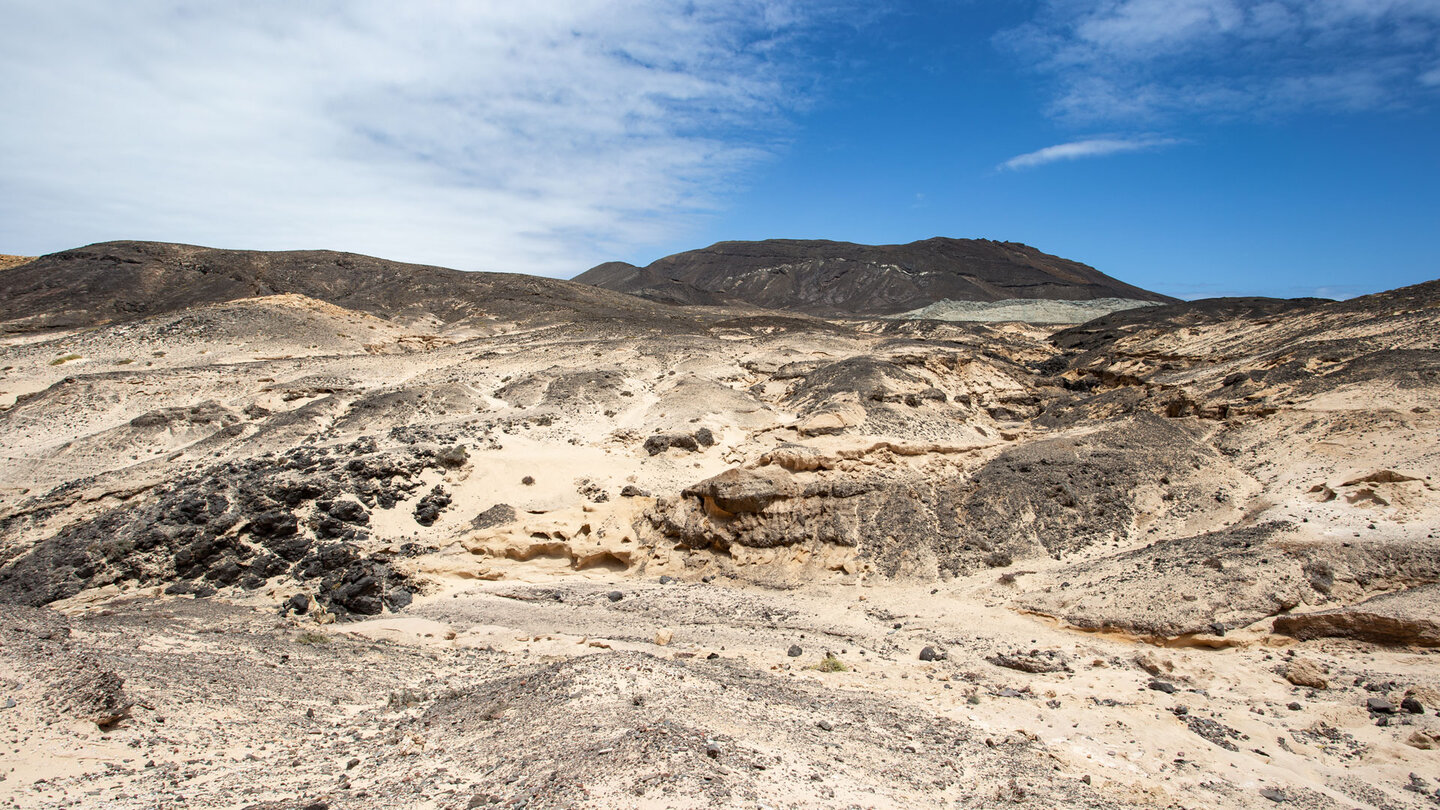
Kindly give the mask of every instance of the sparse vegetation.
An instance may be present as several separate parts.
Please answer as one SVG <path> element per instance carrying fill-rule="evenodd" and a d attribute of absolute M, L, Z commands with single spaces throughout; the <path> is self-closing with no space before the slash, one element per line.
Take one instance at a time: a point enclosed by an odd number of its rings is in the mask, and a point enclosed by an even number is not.
<path fill-rule="evenodd" d="M 49 365 L 54 366 L 58 366 L 70 361 L 81 359 L 81 355 L 73 353 L 69 353 L 58 357 L 50 361 Z"/>
<path fill-rule="evenodd" d="M 828 653 L 823 660 L 806 668 L 809 669 L 829 673 L 849 671 L 849 667 L 841 660 L 833 654 Z"/>
<path fill-rule="evenodd" d="M 316 645 L 328 644 L 330 640 L 326 634 L 316 631 L 308 630 L 299 634 L 296 638 L 296 643 L 313 646 Z"/>
<path fill-rule="evenodd" d="M 134 358 L 130 358 L 122 358 L 116 361 L 116 365 L 126 365 L 134 363 Z"/>

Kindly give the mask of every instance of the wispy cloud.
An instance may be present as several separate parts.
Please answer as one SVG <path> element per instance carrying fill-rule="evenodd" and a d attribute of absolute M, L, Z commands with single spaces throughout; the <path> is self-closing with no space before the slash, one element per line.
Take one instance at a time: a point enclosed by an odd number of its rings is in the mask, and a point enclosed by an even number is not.
<path fill-rule="evenodd" d="M 1096 138 L 1055 145 L 1011 158 L 996 168 L 1003 170 L 1017 170 L 1030 169 L 1050 163 L 1156 149 L 1181 143 L 1180 139 L 1152 137 L 1136 138 Z"/>
<path fill-rule="evenodd" d="M 1435 66 L 1440 47 L 1440 3 L 1435 0 L 1048 0 L 1033 22 L 1002 33 L 997 41 L 1054 82 L 1052 114 L 1076 123 L 1161 120 L 1196 116 L 1257 116 L 1308 110 L 1356 111 L 1437 101 Z"/>
<path fill-rule="evenodd" d="M 782 144 L 787 116 L 802 100 L 795 87 L 794 41 L 824 17 L 831 4 L 783 0 L 716 0 L 696 5 L 657 0 L 577 0 L 555 3 L 340 0 L 213 3 L 196 0 L 25 0 L 7 5 L 0 33 L 0 250 L 32 253 L 107 238 L 151 238 L 257 248 L 333 247 L 467 268 L 567 274 L 637 245 L 661 241 L 717 204 L 717 195 Z"/>

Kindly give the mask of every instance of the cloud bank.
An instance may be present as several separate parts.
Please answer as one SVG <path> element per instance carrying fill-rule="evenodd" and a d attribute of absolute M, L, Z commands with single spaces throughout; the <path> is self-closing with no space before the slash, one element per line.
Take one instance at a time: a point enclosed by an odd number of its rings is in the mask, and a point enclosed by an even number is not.
<path fill-rule="evenodd" d="M 1195 117 L 1255 117 L 1314 110 L 1361 111 L 1435 102 L 1440 93 L 1440 0 L 1047 0 L 1039 16 L 1030 23 L 1000 34 L 996 41 L 1053 82 L 1052 115 L 1072 123 L 1156 121 Z"/>
<path fill-rule="evenodd" d="M 8 4 L 0 37 L 0 252 L 43 252 L 101 239 L 138 238 L 269 249 L 328 247 L 458 267 L 568 275 L 629 248 L 662 240 L 718 204 L 712 189 L 726 187 L 777 149 L 788 114 L 800 104 L 792 42 L 823 21 L 825 5 L 791 0 L 721 0 L 694 5 L 655 0 L 573 0 L 563 3 L 336 0 L 215 3 L 186 0 L 21 0 Z"/>
<path fill-rule="evenodd" d="M 1071 142 L 1052 146 L 1014 157 L 1001 164 L 998 168 L 1002 170 L 1019 170 L 1035 168 L 1049 163 L 1156 149 L 1180 143 L 1177 139 L 1169 138 L 1147 137 L 1143 138 L 1098 138 Z"/>

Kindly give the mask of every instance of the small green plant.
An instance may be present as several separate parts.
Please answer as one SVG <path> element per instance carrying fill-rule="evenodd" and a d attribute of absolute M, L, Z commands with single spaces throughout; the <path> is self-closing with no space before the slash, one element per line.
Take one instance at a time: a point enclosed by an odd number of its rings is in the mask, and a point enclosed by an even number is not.
<path fill-rule="evenodd" d="M 299 634 L 296 639 L 297 643 L 308 645 L 316 645 L 327 644 L 331 641 L 326 634 L 314 631 L 307 630 Z"/>
<path fill-rule="evenodd" d="M 116 365 L 125 365 L 132 364 L 135 360 L 132 358 L 122 358 L 116 361 Z"/>
<path fill-rule="evenodd" d="M 846 664 L 833 654 L 828 654 L 819 663 L 811 665 L 806 668 L 828 673 L 849 671 L 849 667 Z"/>
<path fill-rule="evenodd" d="M 65 354 L 50 361 L 49 365 L 53 366 L 57 366 L 73 360 L 81 359 L 81 355 L 72 353 L 70 354 Z"/>

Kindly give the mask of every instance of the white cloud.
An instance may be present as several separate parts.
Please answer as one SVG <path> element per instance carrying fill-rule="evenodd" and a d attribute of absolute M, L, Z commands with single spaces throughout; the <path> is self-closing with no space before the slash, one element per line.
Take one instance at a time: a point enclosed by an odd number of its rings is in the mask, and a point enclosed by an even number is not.
<path fill-rule="evenodd" d="M 1304 110 L 1355 111 L 1433 102 L 1437 98 L 1428 79 L 1440 52 L 1440 0 L 1049 0 L 1032 23 L 1002 33 L 997 41 L 1054 81 L 1053 114 L 1074 122 L 1164 120 L 1198 115 L 1225 117 L 1280 114 Z"/>
<path fill-rule="evenodd" d="M 826 12 L 801 0 L 719 0 L 691 5 L 659 0 L 569 0 L 559 3 L 352 0 L 208 2 L 197 0 L 20 0 L 7 3 L 0 39 L 0 252 L 33 253 L 111 238 L 144 238 L 250 248 L 328 247 L 460 267 L 567 275 L 633 246 L 663 240 L 718 204 L 712 189 L 727 186 L 773 152 L 784 133 L 785 116 L 801 101 L 790 86 L 795 67 L 788 44 Z"/>
<path fill-rule="evenodd" d="M 1155 149 L 1180 143 L 1178 139 L 1151 137 L 1122 139 L 1116 138 L 1096 138 L 1055 145 L 1011 158 L 996 168 L 1006 170 L 1019 170 L 1035 168 L 1049 163 Z"/>

